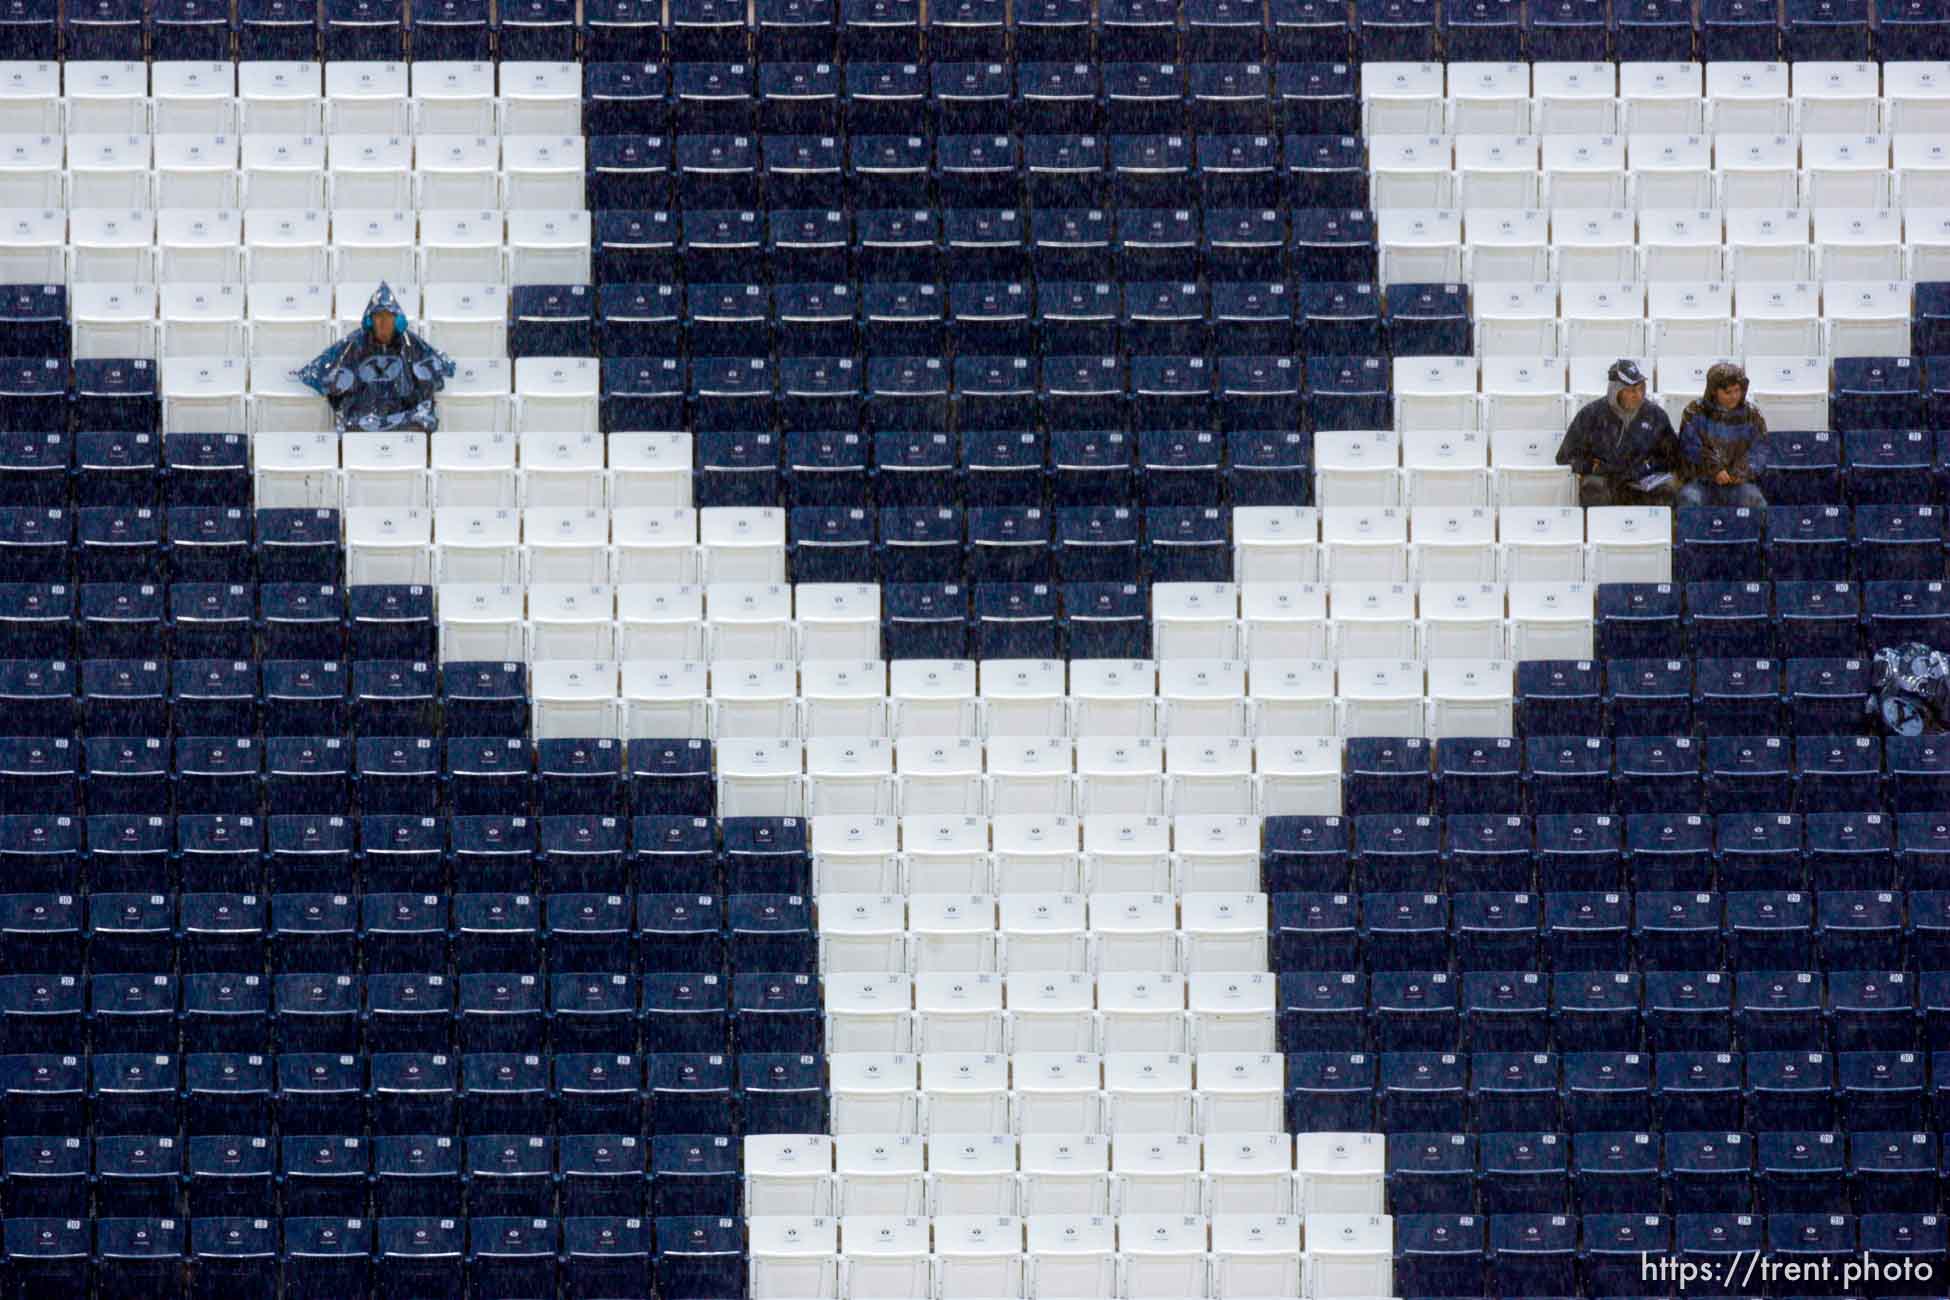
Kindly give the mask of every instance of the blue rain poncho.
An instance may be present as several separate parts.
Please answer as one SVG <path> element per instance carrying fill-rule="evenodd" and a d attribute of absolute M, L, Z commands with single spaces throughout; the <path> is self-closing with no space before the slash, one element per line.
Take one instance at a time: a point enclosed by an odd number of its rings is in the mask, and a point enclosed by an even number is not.
<path fill-rule="evenodd" d="M 294 376 L 326 399 L 333 409 L 337 430 L 381 432 L 403 430 L 435 432 L 439 423 L 433 397 L 456 371 L 453 361 L 409 329 L 408 319 L 388 284 L 381 282 L 367 304 L 360 329 L 329 347 Z M 392 341 L 382 345 L 372 331 L 374 313 L 391 312 L 395 325 Z"/>

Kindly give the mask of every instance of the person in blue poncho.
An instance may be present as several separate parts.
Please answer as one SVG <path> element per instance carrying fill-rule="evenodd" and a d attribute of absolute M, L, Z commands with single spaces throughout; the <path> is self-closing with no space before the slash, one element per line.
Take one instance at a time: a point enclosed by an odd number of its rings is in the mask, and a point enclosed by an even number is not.
<path fill-rule="evenodd" d="M 455 372 L 454 362 L 411 330 L 407 318 L 388 284 L 381 282 L 366 306 L 361 328 L 329 347 L 294 376 L 327 399 L 333 410 L 338 431 L 437 431 L 439 421 L 433 398 Z"/>

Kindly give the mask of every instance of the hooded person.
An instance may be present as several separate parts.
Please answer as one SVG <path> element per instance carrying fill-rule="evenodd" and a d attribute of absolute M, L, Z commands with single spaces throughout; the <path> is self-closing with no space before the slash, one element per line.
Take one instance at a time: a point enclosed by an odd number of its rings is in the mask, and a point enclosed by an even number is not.
<path fill-rule="evenodd" d="M 293 376 L 325 398 L 333 409 L 337 430 L 436 432 L 439 423 L 433 397 L 455 372 L 454 362 L 411 330 L 409 321 L 388 284 L 381 282 L 367 304 L 360 328 L 331 346 Z"/>
<path fill-rule="evenodd" d="M 1679 445 L 1666 411 L 1646 398 L 1647 380 L 1636 362 L 1622 358 L 1608 369 L 1606 396 L 1587 403 L 1574 417 L 1556 453 L 1556 463 L 1568 466 L 1578 475 L 1580 504 L 1585 507 L 1636 505 L 1671 505 L 1677 484 Z"/>
<path fill-rule="evenodd" d="M 1766 508 L 1766 498 L 1754 481 L 1756 471 L 1750 458 L 1755 444 L 1765 442 L 1767 427 L 1759 409 L 1748 400 L 1749 380 L 1742 366 L 1732 362 L 1718 362 L 1708 369 L 1704 395 L 1686 406 L 1679 431 L 1682 482 L 1677 503 L 1683 506 L 1743 506 L 1755 509 Z"/>

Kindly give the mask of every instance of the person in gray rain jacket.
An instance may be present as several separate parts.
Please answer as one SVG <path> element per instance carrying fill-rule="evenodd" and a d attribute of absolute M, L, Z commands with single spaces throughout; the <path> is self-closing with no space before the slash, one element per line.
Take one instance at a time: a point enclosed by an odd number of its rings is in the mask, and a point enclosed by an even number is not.
<path fill-rule="evenodd" d="M 1570 467 L 1579 479 L 1580 506 L 1671 505 L 1676 491 L 1680 448 L 1665 410 L 1647 400 L 1647 381 L 1637 362 L 1621 358 L 1608 370 L 1606 396 L 1586 404 L 1574 417 L 1556 453 L 1556 463 Z"/>
<path fill-rule="evenodd" d="M 452 360 L 411 330 L 407 318 L 390 287 L 382 281 L 367 304 L 360 329 L 333 344 L 294 376 L 326 399 L 333 410 L 337 431 L 437 431 L 439 421 L 433 398 L 456 369 Z"/>

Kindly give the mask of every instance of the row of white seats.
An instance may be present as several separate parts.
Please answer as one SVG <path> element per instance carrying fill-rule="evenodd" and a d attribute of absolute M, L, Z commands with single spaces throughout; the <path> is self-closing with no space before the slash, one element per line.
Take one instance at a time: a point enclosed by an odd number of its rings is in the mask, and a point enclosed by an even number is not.
<path fill-rule="evenodd" d="M 1050 1134 L 945 1134 L 938 1136 L 779 1134 L 749 1135 L 742 1140 L 748 1215 L 933 1216 L 959 1214 L 1227 1214 L 1209 1208 L 1214 1195 L 1227 1203 L 1249 1191 L 1239 1180 L 1253 1180 L 1273 1198 L 1254 1208 L 1282 1213 L 1380 1213 L 1384 1207 L 1386 1154 L 1381 1134 L 1314 1130 L 1287 1137 L 1270 1133 L 1213 1140 L 1167 1127 L 1148 1133 L 1127 1123 L 1120 1138 Z M 1190 1084 L 1193 1061 L 1180 1054 L 1134 1053 L 1105 1058 L 1107 1086 L 1119 1090 L 1164 1070 Z M 1289 1169 L 1295 1177 L 1284 1187 L 1276 1177 Z"/>
<path fill-rule="evenodd" d="M 604 508 L 691 508 L 694 458 L 692 434 L 684 433 L 468 433 L 443 430 L 430 436 L 418 433 L 368 434 L 306 433 L 263 436 L 250 440 L 258 506 L 514 509 L 529 506 Z"/>
<path fill-rule="evenodd" d="M 1709 63 L 1591 62 L 1486 63 L 1457 61 L 1449 64 L 1369 62 L 1360 77 L 1367 133 L 1530 133 L 1569 134 L 1829 131 L 1950 132 L 1950 62 L 1892 61 L 1885 64 L 1826 61 L 1792 63 L 1731 61 Z"/>
<path fill-rule="evenodd" d="M 1247 815 L 1191 815 L 1174 818 L 1123 814 L 1076 817 L 1033 815 L 994 818 L 934 814 L 905 817 L 823 816 L 810 819 L 814 893 L 978 895 L 1022 892 L 1177 896 L 1182 893 L 1251 892 L 1260 884 L 1260 819 Z M 829 979 L 826 998 L 831 1012 L 836 984 Z"/>
<path fill-rule="evenodd" d="M 1399 432 L 1470 430 L 1484 427 L 1481 381 L 1482 358 L 1458 356 L 1410 356 L 1393 358 L 1394 425 Z M 1765 407 L 1770 426 L 1789 429 L 1824 429 L 1828 427 L 1829 363 L 1825 356 L 1747 354 L 1741 359 L 1751 379 L 1750 398 Z M 1844 347 L 1844 355 L 1908 355 L 1910 311 L 1907 294 L 1885 295 L 1880 287 L 1871 291 L 1865 287 L 1868 315 L 1846 336 L 1830 332 L 1830 342 Z M 1704 391 L 1704 375 L 1725 356 L 1658 357 L 1653 396 L 1677 410 Z M 1629 300 L 1616 321 L 1588 331 L 1585 355 L 1592 360 L 1645 355 L 1647 321 L 1632 314 Z M 1899 330 L 1901 346 L 1879 352 L 1862 345 L 1878 341 L 1895 344 Z"/>
<path fill-rule="evenodd" d="M 1635 580 L 1669 581 L 1672 517 L 1665 507 L 1601 507 L 1603 514 L 1565 506 L 1436 506 L 1392 507 L 1331 505 L 1319 508 L 1246 507 L 1235 513 L 1235 546 L 1251 561 L 1240 575 L 1243 581 L 1258 582 L 1262 563 L 1273 573 L 1289 574 L 1315 560 L 1318 571 L 1301 579 L 1332 584 L 1426 582 L 1506 583 L 1584 581 L 1588 571 L 1668 574 Z M 1312 557 L 1304 550 L 1312 538 L 1303 509 L 1319 515 L 1319 543 Z M 1373 603 L 1369 592 L 1349 590 L 1346 602 L 1364 610 Z M 1342 618 L 1343 600 L 1333 601 L 1332 617 Z"/>
<path fill-rule="evenodd" d="M 240 137 L 174 133 L 152 137 L 140 134 L 0 135 L 0 208 L 148 208 L 198 205 L 252 209 L 365 208 L 504 208 L 512 210 L 574 210 L 585 203 L 586 141 L 578 134 L 522 134 L 497 137 L 442 137 L 446 144 L 415 151 L 411 137 L 361 133 L 324 136 L 251 132 Z"/>
<path fill-rule="evenodd" d="M 1255 1049 L 1269 1031 L 1263 984 L 1233 988 L 1219 976 L 1128 964 L 1092 970 L 1012 970 L 1015 950 L 1051 936 L 1021 927 L 1005 936 L 996 966 L 1007 973 L 965 968 L 973 958 L 953 946 L 967 937 L 942 929 L 911 937 L 910 946 L 932 945 L 931 969 L 908 975 L 906 960 L 892 973 L 831 972 L 825 978 L 826 1050 L 836 1054 L 867 1052 L 1104 1053 L 1108 1088 L 1155 1090 L 1166 1109 L 1115 1117 L 1125 1131 L 1191 1132 L 1192 1063 L 1185 1052 Z M 1145 932 L 1107 929 L 1096 935 L 1095 948 L 1136 954 L 1144 945 L 1165 946 Z M 917 895 L 916 908 L 935 899 Z"/>
<path fill-rule="evenodd" d="M 1639 131 L 1630 135 L 1530 134 L 1463 135 L 1375 134 L 1367 137 L 1371 205 L 1377 212 L 1403 208 L 1698 209 L 1940 207 L 1950 200 L 1950 151 L 1938 136 L 1865 133 L 1744 131 L 1710 135 Z"/>
<path fill-rule="evenodd" d="M 116 302 L 138 292 L 134 286 L 209 284 L 244 287 L 251 300 L 309 287 L 348 298 L 359 281 L 387 280 L 402 291 L 447 284 L 588 283 L 591 264 L 591 217 L 581 208 L 504 212 L 491 206 L 414 211 L 409 208 L 162 208 L 10 209 L 0 213 L 0 268 L 9 283 L 69 283 L 78 328 L 88 307 L 114 322 L 121 314 Z"/>
<path fill-rule="evenodd" d="M 447 378 L 437 401 L 442 429 L 462 433 L 585 432 L 600 426 L 600 364 L 595 358 L 489 357 L 455 357 L 456 373 Z M 334 424 L 324 400 L 296 380 L 293 370 L 311 359 L 300 357 L 176 357 L 160 362 L 164 431 L 309 435 Z"/>
<path fill-rule="evenodd" d="M 1751 282 L 1934 280 L 1950 279 L 1950 207 L 1785 209 L 1759 208 L 1558 209 L 1473 205 L 1467 209 L 1395 208 L 1375 214 L 1382 283 L 1420 283 L 1464 281 L 1481 288 L 1504 283 Z"/>
<path fill-rule="evenodd" d="M 714 742 L 718 815 L 788 817 L 835 815 L 883 816 L 1132 815 L 1333 815 L 1341 812 L 1339 736 L 1510 737 L 1513 705 L 1509 662 L 1437 661 L 1427 666 L 1412 662 L 1352 661 L 1342 668 L 1374 669 L 1334 698 L 1311 697 L 1294 703 L 1308 714 L 1330 713 L 1336 734 L 1136 739 L 1002 736 L 988 739 L 817 737 L 808 740 L 719 735 Z M 544 698 L 536 687 L 535 726 L 541 737 L 617 736 L 623 727 L 623 700 Z M 670 738 L 669 724 L 645 725 L 637 719 L 669 712 L 657 701 L 626 710 L 638 738 Z M 567 664 L 537 665 L 537 682 Z M 1325 725 L 1311 717 L 1302 722 L 1270 724 L 1279 727 Z M 1423 687 L 1424 672 L 1442 684 Z"/>
<path fill-rule="evenodd" d="M 1377 709 L 1408 724 L 1398 734 L 1422 734 L 1421 700 L 1431 703 L 1428 725 L 1440 734 L 1507 734 L 1508 660 L 1482 655 L 1459 658 L 1366 658 L 1167 661 L 1158 685 L 1151 661 L 1077 660 L 1066 695 L 1060 662 L 990 659 L 987 671 L 1021 668 L 1022 689 L 975 696 L 971 661 L 848 659 L 678 661 L 665 659 L 623 661 L 619 696 L 614 663 L 531 657 L 531 687 L 547 720 L 588 709 L 591 731 L 550 734 L 808 741 L 815 772 L 838 762 L 818 747 L 856 743 L 871 747 L 853 760 L 888 762 L 887 774 L 926 761 L 969 780 L 974 802 L 982 740 L 1027 736 L 1146 745 L 1228 739 L 1267 742 L 1372 732 L 1364 716 Z M 1589 643 L 1590 624 L 1562 625 L 1545 608 L 1532 626 L 1467 612 L 1452 621 L 1383 620 L 1335 629 L 1343 649 L 1488 649 L 1533 644 L 1566 649 Z M 730 620 L 703 630 L 717 647 L 791 650 L 794 640 L 867 638 L 869 630 L 837 618 L 798 626 Z M 441 649 L 448 660 L 520 662 L 524 625 L 512 613 L 503 621 L 442 619 Z M 526 629 L 528 649 L 565 647 L 587 627 L 535 618 Z M 953 737 L 960 756 L 900 748 Z M 669 626 L 640 626 L 625 637 L 675 639 Z M 1483 731 L 1457 730 L 1474 705 Z M 1337 700 L 1337 665 L 1346 697 Z"/>
<path fill-rule="evenodd" d="M 998 1297 L 1063 1297 L 1067 1300 L 1244 1300 L 1268 1296 L 1304 1297 L 1308 1300 L 1363 1300 L 1385 1294 L 1392 1285 L 1393 1224 L 1388 1216 L 1359 1214 L 1278 1215 L 1255 1206 L 1249 1211 L 1206 1218 L 1201 1216 L 1036 1214 L 1024 1219 L 1002 1216 L 885 1217 L 759 1216 L 747 1220 L 751 1296 L 756 1300 L 903 1300 L 922 1295 L 947 1300 L 993 1300 Z"/>
<path fill-rule="evenodd" d="M 469 135 L 578 133 L 581 124 L 582 72 L 580 64 L 524 61 L 383 63 L 362 61 L 304 62 L 252 61 L 243 63 L 182 61 L 130 62 L 69 60 L 65 63 L 0 61 L 0 134 L 122 133 L 156 131 L 320 133 L 327 130 L 405 135 L 413 132 Z"/>
<path fill-rule="evenodd" d="M 816 907 L 820 970 L 824 976 L 908 970 L 912 945 L 932 949 L 926 963 L 934 970 L 968 969 L 949 965 L 943 947 L 986 925 L 991 952 L 974 969 L 995 969 L 1015 976 L 1024 972 L 1181 971 L 1192 974 L 1265 972 L 1268 962 L 1268 902 L 1265 893 L 1235 892 L 1066 894 L 1050 892 L 1013 892 L 1000 895 L 951 895 L 954 921 L 936 932 L 921 926 L 945 921 L 936 897 L 834 892 L 820 895 Z M 1085 979 L 1044 991 L 1053 1007 L 1065 1007 L 1077 1017 L 1056 1033 L 1082 1040 L 1043 1044 L 1043 1050 L 1091 1050 L 1089 982 Z M 1001 1030 L 1003 985 L 994 981 L 982 991 L 937 985 L 931 992 L 949 997 L 948 1010 L 957 1007 L 992 1030 Z M 983 1030 L 965 1046 L 933 1044 L 923 1050 L 1007 1050 L 1007 1045 Z M 936 1005 L 930 996 L 916 1006 L 924 1014 Z M 1148 809 L 1121 812 L 1124 816 L 1143 815 Z"/>
<path fill-rule="evenodd" d="M 1134 1053 L 1108 1057 L 1090 1053 L 1034 1052 L 1011 1055 L 974 1052 L 890 1053 L 861 1051 L 828 1057 L 833 1134 L 1032 1134 L 1109 1135 L 1117 1107 L 1107 1090 L 1106 1062 L 1120 1058 L 1122 1091 L 1167 1096 L 1166 1107 L 1176 1106 L 1177 1074 L 1151 1068 Z M 1191 1131 L 1203 1136 L 1248 1134 L 1271 1151 L 1252 1161 L 1263 1177 L 1291 1177 L 1291 1139 L 1283 1133 L 1284 1057 L 1272 1049 L 1214 1049 L 1194 1054 Z M 1272 1018 L 1271 975 L 1261 975 L 1264 984 L 1221 1003 L 1207 1015 L 1212 1032 L 1219 1033 L 1228 1013 L 1244 1026 Z M 1153 1108 L 1126 1133 L 1153 1134 L 1165 1108 Z M 1218 1144 L 1207 1142 L 1208 1166 Z"/>

